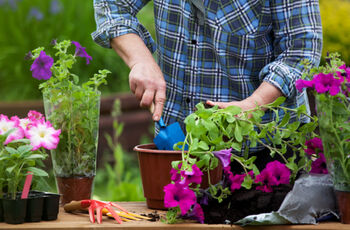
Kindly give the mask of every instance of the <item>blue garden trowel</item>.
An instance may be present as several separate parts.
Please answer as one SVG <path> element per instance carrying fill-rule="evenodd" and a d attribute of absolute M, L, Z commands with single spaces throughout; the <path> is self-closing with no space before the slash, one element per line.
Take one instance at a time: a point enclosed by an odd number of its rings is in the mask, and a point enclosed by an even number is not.
<path fill-rule="evenodd" d="M 153 140 L 154 143 L 159 150 L 173 150 L 174 143 L 175 144 L 179 142 L 183 142 L 185 140 L 185 136 L 178 122 L 176 122 L 168 126 L 166 126 L 162 118 L 160 118 L 160 120 L 156 123 L 159 125 L 160 129 L 158 134 Z"/>

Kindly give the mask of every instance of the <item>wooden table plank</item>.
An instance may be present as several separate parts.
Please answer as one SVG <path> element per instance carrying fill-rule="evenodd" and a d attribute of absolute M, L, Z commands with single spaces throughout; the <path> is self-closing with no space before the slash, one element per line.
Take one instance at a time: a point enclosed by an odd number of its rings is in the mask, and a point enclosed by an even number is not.
<path fill-rule="evenodd" d="M 104 216 L 102 224 L 93 224 L 89 222 L 88 214 L 80 213 L 67 213 L 61 208 L 58 219 L 54 221 L 43 221 L 35 223 L 27 223 L 16 225 L 11 225 L 4 223 L 0 223 L 0 229 L 4 229 L 8 230 L 13 229 L 38 230 L 46 229 L 53 230 L 96 230 L 103 229 L 110 230 L 114 229 L 119 230 L 123 229 L 130 230 L 142 229 L 149 230 L 163 230 L 168 229 L 175 230 L 179 229 L 180 230 L 188 229 L 192 230 L 213 229 L 251 230 L 258 229 L 259 230 L 341 230 L 350 229 L 350 225 L 344 225 L 337 222 L 331 223 L 324 223 L 317 225 L 290 225 L 268 226 L 255 226 L 242 228 L 238 226 L 222 225 L 211 225 L 194 223 L 166 224 L 159 221 L 155 222 L 145 221 L 147 220 L 124 222 L 123 224 L 119 224 L 112 219 L 105 217 Z M 139 214 L 148 214 L 156 211 L 147 208 L 144 202 L 120 202 L 121 205 L 129 211 Z M 165 215 L 165 211 L 157 211 L 158 214 Z"/>

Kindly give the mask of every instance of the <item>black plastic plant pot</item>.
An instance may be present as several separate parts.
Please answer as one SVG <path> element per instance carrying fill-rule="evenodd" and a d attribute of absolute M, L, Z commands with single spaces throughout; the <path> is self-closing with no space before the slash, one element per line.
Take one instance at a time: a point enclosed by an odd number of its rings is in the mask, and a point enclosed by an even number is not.
<path fill-rule="evenodd" d="M 43 213 L 44 197 L 43 193 L 30 193 L 28 198 L 27 200 L 27 204 L 26 219 L 25 217 L 26 222 L 37 222 L 41 221 Z"/>
<path fill-rule="evenodd" d="M 14 200 L 10 199 L 4 199 L 2 200 L 3 206 L 3 210 L 7 210 L 5 211 L 4 212 L 4 221 L 9 224 L 20 224 L 24 222 L 25 220 L 26 215 L 26 211 L 27 199 L 18 199 Z"/>
<path fill-rule="evenodd" d="M 44 193 L 44 200 L 43 211 L 42 220 L 56 220 L 58 215 L 59 209 L 59 204 L 60 196 L 59 194 L 51 193 Z"/>
<path fill-rule="evenodd" d="M 2 200 L 3 200 L 1 197 L 0 202 L 0 222 L 3 222 L 4 221 L 3 212 L 3 207 L 2 202 L 3 204 Z"/>

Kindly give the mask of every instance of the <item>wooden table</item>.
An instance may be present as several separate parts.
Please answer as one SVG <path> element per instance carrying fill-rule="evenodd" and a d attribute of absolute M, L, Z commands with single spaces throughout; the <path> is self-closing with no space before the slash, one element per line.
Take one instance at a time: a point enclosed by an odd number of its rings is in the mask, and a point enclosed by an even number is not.
<path fill-rule="evenodd" d="M 103 224 L 91 223 L 90 224 L 88 214 L 80 213 L 70 214 L 61 209 L 57 220 L 53 221 L 43 221 L 35 223 L 27 223 L 16 225 L 11 225 L 4 223 L 0 223 L 0 229 L 7 229 L 5 230 L 14 229 L 39 230 L 43 229 L 56 230 L 68 230 L 72 229 L 77 230 L 97 230 L 101 229 L 108 230 L 114 229 L 118 230 L 122 229 L 131 230 L 137 229 L 152 230 L 161 230 L 165 229 L 178 230 L 188 229 L 193 230 L 212 229 L 254 230 L 252 229 L 265 230 L 341 230 L 350 229 L 350 225 L 344 225 L 337 222 L 328 223 L 324 223 L 317 225 L 290 225 L 268 226 L 261 226 L 247 227 L 243 228 L 238 226 L 222 225 L 210 225 L 194 223 L 166 224 L 159 221 L 155 222 L 145 221 L 147 220 L 124 222 L 123 224 L 119 224 L 113 219 L 103 217 Z M 134 212 L 138 214 L 148 214 L 156 211 L 147 208 L 144 202 L 121 202 L 120 204 L 130 212 Z M 157 211 L 158 214 L 165 215 L 165 211 Z"/>

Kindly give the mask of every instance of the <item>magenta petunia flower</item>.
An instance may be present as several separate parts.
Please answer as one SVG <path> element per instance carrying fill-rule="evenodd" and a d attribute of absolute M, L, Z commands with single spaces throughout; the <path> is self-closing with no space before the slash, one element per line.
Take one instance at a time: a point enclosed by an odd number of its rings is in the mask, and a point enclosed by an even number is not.
<path fill-rule="evenodd" d="M 181 211 L 181 215 L 185 215 L 188 212 L 192 205 L 196 203 L 196 196 L 195 194 L 187 185 L 174 182 L 176 183 L 174 184 L 169 184 L 165 186 L 164 187 L 164 193 L 165 191 L 164 200 L 164 205 L 166 208 L 170 208 L 179 206 L 179 207 Z"/>
<path fill-rule="evenodd" d="M 317 150 L 323 151 L 323 147 L 322 140 L 320 138 L 316 137 L 312 139 L 306 141 L 305 144 L 307 146 L 307 150 L 306 148 L 305 151 L 308 155 L 312 156 L 310 155 L 316 154 Z"/>
<path fill-rule="evenodd" d="M 180 175 L 179 170 L 173 168 L 172 168 L 170 172 L 171 178 L 171 180 L 175 182 L 179 182 L 181 179 L 181 173 Z M 182 164 L 181 162 L 178 166 L 179 169 L 181 168 Z"/>
<path fill-rule="evenodd" d="M 339 93 L 341 88 L 340 86 L 344 79 L 342 78 L 338 79 L 334 78 L 333 74 L 331 73 L 328 74 L 320 73 L 319 74 L 315 76 L 313 80 L 315 85 L 315 90 L 320 94 L 324 93 L 329 92 L 329 94 L 333 96 Z"/>
<path fill-rule="evenodd" d="M 51 67 L 52 67 L 54 60 L 43 51 L 41 51 L 38 57 L 39 58 L 36 58 L 31 66 L 30 71 L 32 71 L 32 76 L 37 79 L 40 80 L 49 80 L 52 75 Z"/>
<path fill-rule="evenodd" d="M 79 56 L 85 58 L 86 58 L 86 64 L 89 64 L 92 59 L 92 57 L 88 55 L 85 49 L 87 48 L 81 46 L 79 42 L 73 41 L 72 40 L 72 44 L 76 46 L 75 55 L 75 56 Z"/>
<path fill-rule="evenodd" d="M 295 84 L 296 85 L 296 89 L 300 92 L 302 92 L 304 88 L 313 88 L 314 86 L 314 82 L 312 80 L 308 81 L 309 80 L 298 79 Z"/>
<path fill-rule="evenodd" d="M 22 139 L 24 136 L 24 131 L 20 126 L 20 119 L 16 116 L 11 117 L 11 119 L 8 119 L 8 117 L 4 115 L 1 114 L 0 117 L 0 135 L 1 135 L 9 131 L 9 130 L 16 129 L 8 136 L 3 144 L 7 144 L 14 140 Z"/>
<path fill-rule="evenodd" d="M 290 177 L 291 173 L 289 169 L 285 165 L 280 162 L 276 160 L 272 162 L 267 163 L 265 171 L 266 170 L 268 170 L 270 171 L 272 176 L 276 179 L 276 184 L 274 185 L 285 184 L 289 184 L 290 180 Z"/>
<path fill-rule="evenodd" d="M 213 152 L 214 156 L 218 158 L 221 161 L 222 165 L 224 168 L 230 165 L 232 153 L 231 154 L 232 148 L 225 150 L 215 151 Z"/>
<path fill-rule="evenodd" d="M 326 161 L 325 157 L 323 153 L 319 153 L 319 158 L 312 162 L 311 167 L 310 173 L 323 174 L 328 174 L 327 165 L 326 166 Z"/>
<path fill-rule="evenodd" d="M 230 176 L 229 181 L 230 179 L 231 184 L 230 188 L 231 190 L 232 191 L 240 189 L 245 177 L 245 174 L 238 174 Z"/>
<path fill-rule="evenodd" d="M 256 176 L 255 183 L 259 183 L 262 185 L 257 186 L 256 189 L 265 192 L 272 192 L 272 186 L 276 185 L 277 184 L 277 180 L 273 175 L 271 171 L 272 170 L 268 170 L 265 168 L 266 169 L 262 170 L 260 174 Z"/>
<path fill-rule="evenodd" d="M 49 150 L 54 149 L 56 148 L 59 142 L 59 136 L 61 132 L 61 130 L 56 130 L 54 129 L 49 121 L 45 122 L 45 120 L 41 119 L 31 125 L 31 127 L 27 130 L 26 131 L 26 136 L 30 141 L 33 148 L 32 150 L 36 150 L 42 147 Z"/>
<path fill-rule="evenodd" d="M 192 183 L 201 184 L 202 180 L 203 173 L 201 171 L 198 167 L 199 166 L 195 165 L 196 164 L 192 165 L 192 171 L 181 171 L 181 175 L 184 179 L 184 180 L 180 182 L 188 185 Z"/>
<path fill-rule="evenodd" d="M 196 203 L 195 204 L 192 211 L 188 216 L 191 220 L 192 219 L 196 220 L 202 224 L 204 223 L 204 213 L 202 207 L 201 208 L 200 204 Z"/>

